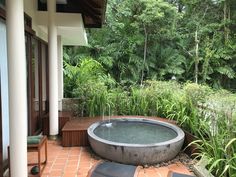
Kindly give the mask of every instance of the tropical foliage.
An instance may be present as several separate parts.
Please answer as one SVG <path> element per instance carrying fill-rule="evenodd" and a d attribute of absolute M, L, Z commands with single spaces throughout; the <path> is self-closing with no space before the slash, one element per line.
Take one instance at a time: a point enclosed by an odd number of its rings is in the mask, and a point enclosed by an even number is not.
<path fill-rule="evenodd" d="M 236 5 L 233 0 L 139 0 L 135 1 L 129 0 L 108 0 L 106 19 L 103 29 L 88 29 L 89 46 L 83 47 L 64 47 L 64 85 L 65 97 L 75 97 L 79 99 L 78 110 L 78 116 L 129 115 L 135 115 L 158 116 L 176 120 L 179 125 L 199 138 L 195 143 L 199 149 L 198 157 L 208 157 L 208 168 L 215 176 L 234 177 L 236 173 L 236 94 L 235 96 L 236 84 Z"/>
<path fill-rule="evenodd" d="M 228 89 L 235 90 L 236 86 L 235 80 L 236 74 L 236 41 L 235 37 L 236 27 L 236 3 L 232 0 L 139 0 L 135 1 L 131 0 L 109 0 L 107 6 L 106 20 L 102 29 L 88 29 L 89 47 L 84 47 L 66 48 L 65 53 L 69 50 L 73 51 L 72 55 L 89 56 L 100 62 L 116 81 L 124 85 L 137 84 L 141 84 L 144 80 L 149 79 L 168 80 L 175 77 L 178 81 L 190 81 L 200 83 L 206 83 L 216 88 L 222 87 Z M 78 56 L 76 60 L 80 60 Z"/>
<path fill-rule="evenodd" d="M 65 62 L 65 88 L 71 88 L 71 93 L 67 90 L 66 94 L 75 97 L 79 99 L 78 109 L 77 113 L 81 116 L 127 115 L 141 115 L 165 117 L 171 119 L 176 120 L 179 125 L 201 139 L 193 143 L 198 145 L 201 153 L 197 155 L 209 158 L 208 167 L 216 176 L 233 176 L 236 172 L 236 138 L 236 131 L 233 130 L 236 125 L 236 95 L 224 90 L 214 90 L 208 86 L 194 83 L 189 83 L 181 84 L 175 81 L 162 81 L 146 80 L 142 86 L 138 85 L 134 85 L 127 87 L 123 87 L 108 75 L 100 63 L 90 58 L 85 58 L 76 66 L 72 66 Z"/>
<path fill-rule="evenodd" d="M 67 66 L 65 62 L 66 69 L 65 75 L 66 81 L 70 78 L 75 78 L 73 84 L 75 85 L 71 96 L 76 97 L 81 101 L 78 105 L 78 114 L 81 116 L 128 115 L 141 115 L 165 117 L 171 119 L 176 120 L 179 125 L 199 138 L 199 140 L 193 143 L 198 145 L 201 153 L 197 155 L 209 158 L 208 167 L 216 176 L 233 176 L 236 172 L 236 131 L 233 130 L 236 126 L 236 95 L 224 90 L 220 90 L 216 91 L 205 85 L 201 85 L 193 83 L 180 84 L 175 81 L 160 81 L 148 80 L 144 82 L 142 86 L 138 85 L 134 85 L 129 87 L 122 87 L 112 79 L 109 75 L 105 74 L 105 71 L 101 64 L 92 59 L 84 59 L 75 67 Z"/>

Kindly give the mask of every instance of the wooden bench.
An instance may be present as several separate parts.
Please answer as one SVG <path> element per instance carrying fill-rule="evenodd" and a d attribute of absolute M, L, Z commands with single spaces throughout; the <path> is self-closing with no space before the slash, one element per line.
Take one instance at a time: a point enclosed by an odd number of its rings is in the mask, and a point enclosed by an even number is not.
<path fill-rule="evenodd" d="M 37 152 L 37 154 L 38 158 L 36 163 L 28 163 L 29 166 L 37 165 L 39 169 L 39 172 L 37 176 L 41 177 L 40 176 L 42 175 L 43 171 L 46 166 L 47 160 L 47 137 L 45 136 L 43 136 L 38 144 L 31 144 L 27 145 L 27 152 Z M 45 161 L 43 162 L 41 162 L 41 151 L 44 146 L 45 150 Z M 10 167 L 10 148 L 8 145 L 8 153 L 9 169 L 9 176 L 11 176 L 10 173 L 11 172 Z"/>
<path fill-rule="evenodd" d="M 87 133 L 87 128 L 93 123 L 88 122 L 88 120 L 84 119 L 84 121 L 83 121 L 79 119 L 74 119 L 67 122 L 62 129 L 62 146 L 68 147 L 75 146 L 87 146 L 89 145 Z"/>
<path fill-rule="evenodd" d="M 63 111 L 59 111 L 59 135 L 62 135 L 62 129 L 66 123 L 72 119 L 73 115 L 71 112 Z"/>
<path fill-rule="evenodd" d="M 37 152 L 38 158 L 38 159 L 37 163 L 30 163 L 27 165 L 37 165 L 39 169 L 39 173 L 38 176 L 41 176 L 46 165 L 47 161 L 47 137 L 45 136 L 43 136 L 41 140 L 38 144 L 31 144 L 27 145 L 27 151 L 30 152 Z M 43 162 L 41 162 L 41 151 L 44 146 L 45 150 L 45 161 Z M 42 165 L 42 169 L 41 167 Z"/>
<path fill-rule="evenodd" d="M 63 127 L 66 123 L 67 122 L 72 119 L 73 115 L 73 113 L 66 111 L 60 111 L 58 112 L 59 126 L 58 124 L 59 131 L 59 135 L 61 135 L 61 131 Z M 45 135 L 49 135 L 49 113 L 48 113 L 44 115 L 43 116 L 43 134 Z"/>

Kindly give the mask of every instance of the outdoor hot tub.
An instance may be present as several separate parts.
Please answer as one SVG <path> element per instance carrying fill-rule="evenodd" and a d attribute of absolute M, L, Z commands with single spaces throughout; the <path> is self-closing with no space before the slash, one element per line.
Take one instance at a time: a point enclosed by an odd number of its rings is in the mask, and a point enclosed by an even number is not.
<path fill-rule="evenodd" d="M 172 124 L 160 121 L 153 120 L 142 118 L 124 118 L 118 119 L 114 119 L 97 122 L 91 125 L 88 129 L 88 136 L 91 147 L 95 153 L 104 158 L 117 162 L 127 164 L 139 165 L 159 163 L 173 159 L 177 155 L 181 149 L 184 141 L 184 132 L 178 127 Z"/>

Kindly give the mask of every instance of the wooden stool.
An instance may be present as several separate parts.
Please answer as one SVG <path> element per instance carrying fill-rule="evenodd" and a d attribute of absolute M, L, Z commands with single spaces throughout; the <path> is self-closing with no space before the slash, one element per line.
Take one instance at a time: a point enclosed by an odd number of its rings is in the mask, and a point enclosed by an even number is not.
<path fill-rule="evenodd" d="M 37 152 L 38 154 L 38 162 L 36 163 L 30 163 L 27 165 L 37 165 L 39 169 L 39 173 L 38 176 L 41 176 L 44 169 L 46 165 L 47 161 L 47 138 L 48 137 L 44 136 L 40 139 L 42 140 L 37 144 L 31 144 L 27 145 L 27 151 L 30 152 Z M 41 150 L 43 146 L 45 149 L 45 161 L 41 163 Z M 42 168 L 41 170 L 41 165 L 43 165 Z"/>
<path fill-rule="evenodd" d="M 37 165 L 39 169 L 39 172 L 37 176 L 39 176 L 40 177 L 42 174 L 47 162 L 47 137 L 45 136 L 43 136 L 38 144 L 27 144 L 27 152 L 37 152 L 38 159 L 37 163 L 30 163 L 27 165 Z M 44 146 L 45 150 L 45 161 L 43 162 L 41 162 L 41 151 Z M 10 173 L 10 149 L 9 149 L 10 147 L 8 146 L 8 152 L 9 168 L 9 176 L 11 176 Z"/>

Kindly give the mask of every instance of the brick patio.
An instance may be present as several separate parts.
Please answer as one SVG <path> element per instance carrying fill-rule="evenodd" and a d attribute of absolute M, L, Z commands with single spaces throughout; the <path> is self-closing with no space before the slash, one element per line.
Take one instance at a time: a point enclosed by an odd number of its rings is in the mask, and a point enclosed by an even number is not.
<path fill-rule="evenodd" d="M 91 151 L 89 147 L 62 147 L 60 141 L 48 141 L 48 162 L 45 169 L 42 177 L 86 177 L 88 172 L 92 166 L 96 164 L 99 160 Z M 180 172 L 186 174 L 192 174 L 188 170 L 182 163 L 178 162 L 178 163 L 170 165 L 166 167 L 154 168 L 156 167 L 141 168 L 138 174 L 138 177 L 167 177 L 168 171 Z M 36 161 L 36 153 L 28 153 L 28 161 L 31 162 Z M 30 172 L 31 167 L 29 167 Z M 31 176 L 33 175 L 28 175 Z"/>

